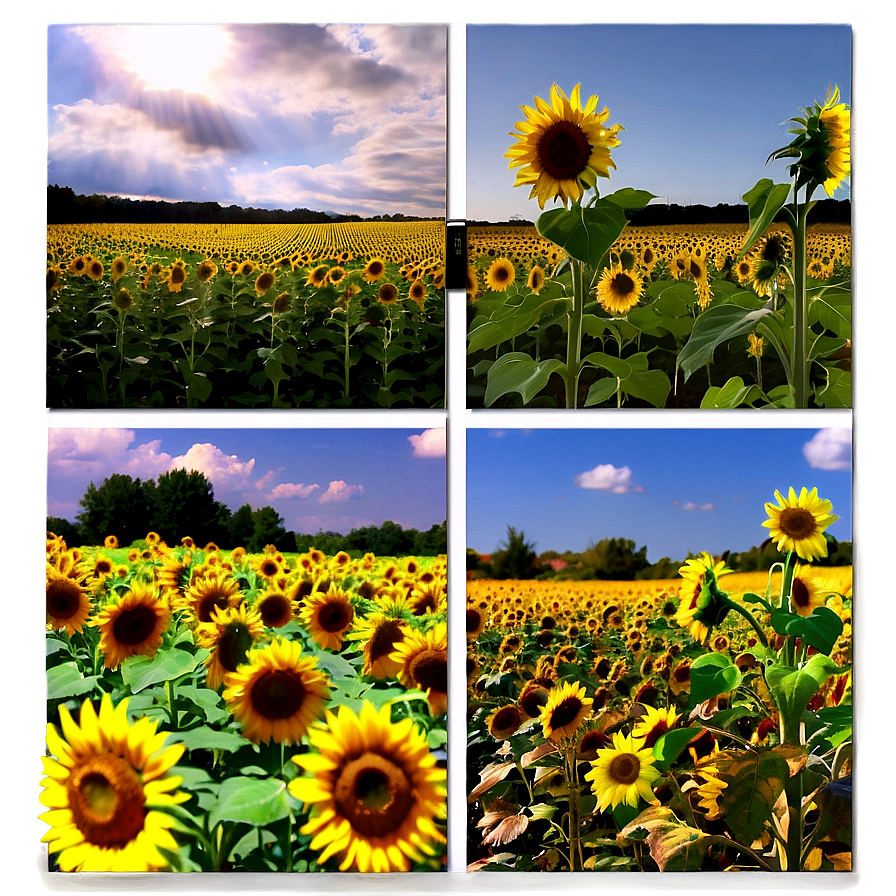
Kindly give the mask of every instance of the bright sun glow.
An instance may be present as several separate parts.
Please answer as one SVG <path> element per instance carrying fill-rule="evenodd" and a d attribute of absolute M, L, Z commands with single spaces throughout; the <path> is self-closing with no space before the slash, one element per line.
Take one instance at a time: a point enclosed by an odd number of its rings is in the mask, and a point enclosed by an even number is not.
<path fill-rule="evenodd" d="M 129 68 L 152 89 L 180 89 L 186 92 L 208 93 L 210 73 L 222 63 L 228 44 L 228 35 L 222 27 L 211 25 L 190 26 L 152 25 L 124 26 L 117 38 L 115 50 Z"/>

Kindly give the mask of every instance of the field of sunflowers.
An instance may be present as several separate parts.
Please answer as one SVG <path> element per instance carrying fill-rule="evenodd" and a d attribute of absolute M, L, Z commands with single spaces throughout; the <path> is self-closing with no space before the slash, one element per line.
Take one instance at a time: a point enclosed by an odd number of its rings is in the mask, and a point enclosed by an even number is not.
<path fill-rule="evenodd" d="M 444 403 L 444 225 L 440 221 L 277 225 L 50 225 L 47 234 L 47 406 L 57 408 L 151 407 L 271 408 L 306 407 L 442 407 Z"/>
<path fill-rule="evenodd" d="M 792 491 L 766 506 L 770 535 L 783 557 L 766 572 L 736 573 L 704 552 L 686 561 L 677 580 L 610 582 L 470 580 L 467 593 L 468 751 L 468 856 L 471 869 L 528 871 L 637 870 L 850 870 L 852 861 L 852 568 L 810 565 L 827 554 L 823 532 L 832 519 L 831 506 L 813 491 Z"/>
<path fill-rule="evenodd" d="M 102 547 L 71 547 L 49 532 L 46 561 L 47 744 L 41 795 L 51 871 L 435 871 L 445 869 L 447 696 L 446 558 L 329 557 L 316 550 L 297 555 L 195 546 L 189 538 L 170 548 L 153 532 L 125 549 L 110 535 Z"/>

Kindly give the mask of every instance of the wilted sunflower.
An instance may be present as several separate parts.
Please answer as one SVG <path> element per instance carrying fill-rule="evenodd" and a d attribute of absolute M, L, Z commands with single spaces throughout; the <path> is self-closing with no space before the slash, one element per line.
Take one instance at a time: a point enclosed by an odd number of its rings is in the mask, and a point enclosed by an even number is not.
<path fill-rule="evenodd" d="M 241 725 L 243 736 L 254 742 L 298 743 L 313 721 L 321 716 L 324 706 L 330 698 L 330 682 L 313 657 L 303 657 L 300 643 L 278 638 L 266 647 L 249 651 L 247 663 L 239 665 L 236 671 L 226 675 L 223 697 L 233 715 Z"/>
<path fill-rule="evenodd" d="M 310 809 L 310 819 L 300 833 L 313 835 L 310 848 L 321 851 L 317 861 L 322 864 L 335 855 L 341 858 L 339 869 L 377 872 L 410 871 L 411 862 L 423 862 L 426 856 L 433 856 L 445 839 L 434 822 L 445 814 L 446 774 L 429 750 L 424 736 L 409 717 L 394 723 L 390 720 L 391 709 L 388 703 L 378 711 L 366 700 L 358 716 L 346 706 L 340 706 L 337 713 L 326 712 L 326 727 L 314 727 L 308 731 L 308 741 L 317 750 L 292 758 L 307 774 L 290 782 L 288 791 Z"/>
<path fill-rule="evenodd" d="M 71 577 L 48 562 L 46 568 L 46 624 L 54 630 L 64 629 L 70 635 L 81 631 L 91 612 L 91 603 L 89 595 L 83 586 L 83 576 Z"/>
<path fill-rule="evenodd" d="M 592 700 L 585 696 L 586 692 L 584 687 L 574 682 L 566 682 L 558 685 L 551 690 L 547 701 L 543 707 L 539 717 L 545 738 L 556 743 L 564 738 L 571 737 L 591 715 Z"/>
<path fill-rule="evenodd" d="M 58 853 L 58 867 L 64 872 L 142 872 L 162 870 L 170 864 L 159 849 L 177 851 L 177 844 L 169 831 L 175 820 L 164 811 L 190 797 L 176 790 L 183 779 L 166 774 L 185 752 L 182 745 L 164 747 L 166 733 L 156 734 L 157 723 L 142 717 L 129 725 L 126 698 L 114 708 L 109 693 L 103 695 L 98 716 L 90 699 L 83 702 L 78 726 L 64 704 L 59 709 L 63 737 L 51 723 L 47 727 L 47 745 L 53 757 L 41 757 L 45 774 L 40 802 L 50 810 L 40 816 L 51 828 L 41 839 L 49 844 L 49 853 Z"/>
<path fill-rule="evenodd" d="M 509 259 L 501 257 L 495 260 L 491 264 L 486 275 L 486 283 L 489 289 L 496 292 L 503 292 L 514 283 L 516 274 L 513 263 Z"/>
<path fill-rule="evenodd" d="M 351 626 L 354 616 L 351 594 L 333 585 L 325 593 L 315 593 L 309 597 L 299 615 L 299 622 L 318 645 L 325 649 L 337 651 L 341 649 L 344 636 Z"/>
<path fill-rule="evenodd" d="M 602 811 L 608 808 L 615 808 L 622 803 L 635 808 L 641 798 L 652 804 L 659 804 L 652 790 L 652 785 L 662 775 L 654 766 L 653 749 L 643 747 L 643 742 L 633 737 L 618 732 L 612 735 L 612 746 L 599 750 L 590 772 L 586 773 L 585 779 L 592 782 L 592 789 L 597 797 L 597 808 Z"/>
<path fill-rule="evenodd" d="M 392 283 L 387 281 L 381 284 L 378 290 L 377 297 L 378 302 L 385 305 L 391 305 L 396 303 L 399 298 L 399 293 L 397 287 Z"/>
<path fill-rule="evenodd" d="M 425 692 L 433 715 L 439 715 L 447 711 L 448 664 L 447 643 L 447 623 L 440 623 L 425 631 L 409 631 L 390 656 L 402 666 L 398 678 L 406 688 L 417 688 Z"/>
<path fill-rule="evenodd" d="M 643 290 L 643 278 L 638 271 L 624 269 L 620 263 L 616 263 L 603 271 L 597 287 L 597 298 L 604 309 L 613 314 L 625 314 L 638 303 Z"/>
<path fill-rule="evenodd" d="M 712 557 L 704 552 L 696 558 L 688 559 L 678 572 L 685 580 L 680 589 L 680 602 L 676 617 L 677 624 L 690 630 L 692 638 L 701 643 L 707 638 L 710 629 L 722 621 L 730 610 L 726 592 L 721 591 L 718 585 L 718 578 L 732 571 L 721 561 L 714 563 Z"/>
<path fill-rule="evenodd" d="M 523 723 L 524 718 L 518 706 L 514 704 L 509 704 L 497 708 L 490 713 L 486 720 L 486 726 L 491 736 L 500 741 L 505 740 L 515 733 Z"/>
<path fill-rule="evenodd" d="M 786 500 L 776 489 L 777 506 L 769 502 L 764 505 L 769 518 L 761 524 L 770 529 L 770 536 L 780 552 L 795 551 L 801 559 L 809 561 L 828 556 L 827 544 L 823 534 L 826 528 L 839 518 L 832 514 L 832 502 L 818 498 L 817 487 L 810 492 L 803 486 L 798 497 L 791 486 Z"/>
<path fill-rule="evenodd" d="M 99 648 L 104 657 L 104 667 L 116 670 L 124 660 L 135 655 L 153 657 L 161 645 L 163 635 L 170 621 L 170 613 L 166 601 L 158 594 L 153 586 L 142 582 L 133 582 L 129 591 L 122 596 L 107 603 L 98 613 L 93 623 L 101 632 Z"/>
<path fill-rule="evenodd" d="M 526 118 L 516 124 L 518 132 L 509 132 L 517 141 L 504 156 L 510 159 L 509 168 L 519 168 L 514 186 L 531 185 L 530 199 L 536 197 L 542 210 L 548 200 L 579 201 L 587 189 L 594 189 L 598 176 L 609 177 L 609 167 L 616 167 L 610 157 L 610 150 L 621 143 L 616 136 L 621 129 L 620 125 L 605 126 L 610 111 L 595 112 L 599 97 L 593 94 L 582 107 L 579 83 L 575 86 L 569 98 L 555 83 L 551 89 L 549 104 L 539 97 L 534 98 L 536 108 L 521 106 Z"/>
<path fill-rule="evenodd" d="M 212 651 L 205 662 L 208 670 L 205 686 L 216 690 L 224 681 L 227 673 L 235 672 L 241 664 L 245 663 L 248 652 L 256 641 L 264 635 L 264 624 L 260 615 L 253 609 L 244 604 L 235 608 L 213 609 L 210 622 L 198 624 L 193 635 L 197 645 Z"/>

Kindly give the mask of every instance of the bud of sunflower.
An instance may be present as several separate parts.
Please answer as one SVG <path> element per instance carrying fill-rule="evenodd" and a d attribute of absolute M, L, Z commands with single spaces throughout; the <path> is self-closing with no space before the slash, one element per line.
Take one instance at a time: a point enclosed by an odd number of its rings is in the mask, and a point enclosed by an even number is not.
<path fill-rule="evenodd" d="M 718 583 L 719 577 L 732 571 L 722 562 L 715 563 L 706 552 L 697 557 L 689 560 L 680 568 L 679 573 L 685 581 L 681 589 L 681 601 L 675 620 L 681 627 L 688 627 L 695 640 L 702 641 L 708 636 L 710 629 L 721 623 L 732 607 L 727 593 L 721 590 Z"/>

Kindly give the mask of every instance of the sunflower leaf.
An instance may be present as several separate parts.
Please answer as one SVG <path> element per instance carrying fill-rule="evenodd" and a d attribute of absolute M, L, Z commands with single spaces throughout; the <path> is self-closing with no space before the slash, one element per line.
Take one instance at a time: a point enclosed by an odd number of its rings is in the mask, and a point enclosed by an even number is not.
<path fill-rule="evenodd" d="M 653 748 L 653 755 L 656 761 L 654 766 L 661 771 L 667 771 L 687 745 L 702 730 L 698 728 L 683 728 L 668 731 L 657 740 Z"/>
<path fill-rule="evenodd" d="M 700 657 L 691 664 L 691 673 L 690 704 L 691 708 L 707 700 L 732 690 L 738 686 L 742 679 L 742 675 L 729 656 L 721 654 L 709 653 Z"/>
<path fill-rule="evenodd" d="M 47 673 L 47 700 L 62 699 L 89 693 L 95 686 L 99 676 L 83 677 L 76 662 L 66 662 L 51 668 Z"/>
<path fill-rule="evenodd" d="M 774 184 L 771 179 L 764 178 L 759 180 L 755 186 L 742 197 L 749 207 L 750 229 L 738 256 L 739 261 L 761 236 L 787 201 L 790 191 L 790 184 Z"/>
<path fill-rule="evenodd" d="M 540 235 L 563 248 L 569 256 L 597 268 L 628 222 L 623 209 L 615 202 L 602 198 L 587 208 L 575 205 L 569 209 L 562 207 L 542 213 L 535 224 Z"/>
<path fill-rule="evenodd" d="M 210 813 L 209 826 L 213 829 L 221 821 L 242 822 L 261 827 L 286 817 L 290 813 L 285 782 L 273 778 L 261 779 L 246 777 L 234 777 L 226 779 L 221 785 L 217 803 Z"/>
<path fill-rule="evenodd" d="M 843 629 L 843 623 L 837 614 L 827 607 L 818 607 L 807 618 L 795 614 L 779 611 L 772 613 L 771 623 L 778 634 L 795 636 L 803 639 L 806 643 L 822 653 L 829 655 Z"/>
<path fill-rule="evenodd" d="M 121 664 L 121 672 L 124 683 L 129 687 L 132 694 L 137 693 L 150 685 L 177 679 L 193 671 L 199 663 L 199 657 L 179 648 L 159 650 L 154 657 L 136 656 L 129 657 Z"/>
<path fill-rule="evenodd" d="M 500 397 L 509 392 L 519 392 L 524 403 L 529 403 L 547 384 L 553 372 L 564 376 L 567 368 L 565 364 L 557 359 L 549 359 L 539 362 L 521 352 L 512 352 L 504 355 L 496 361 L 489 370 L 485 402 L 488 407 Z"/>
<path fill-rule="evenodd" d="M 638 209 L 643 208 L 648 205 L 650 201 L 657 197 L 647 191 L 627 187 L 616 191 L 603 197 L 604 201 L 611 202 L 619 206 L 624 209 Z"/>

